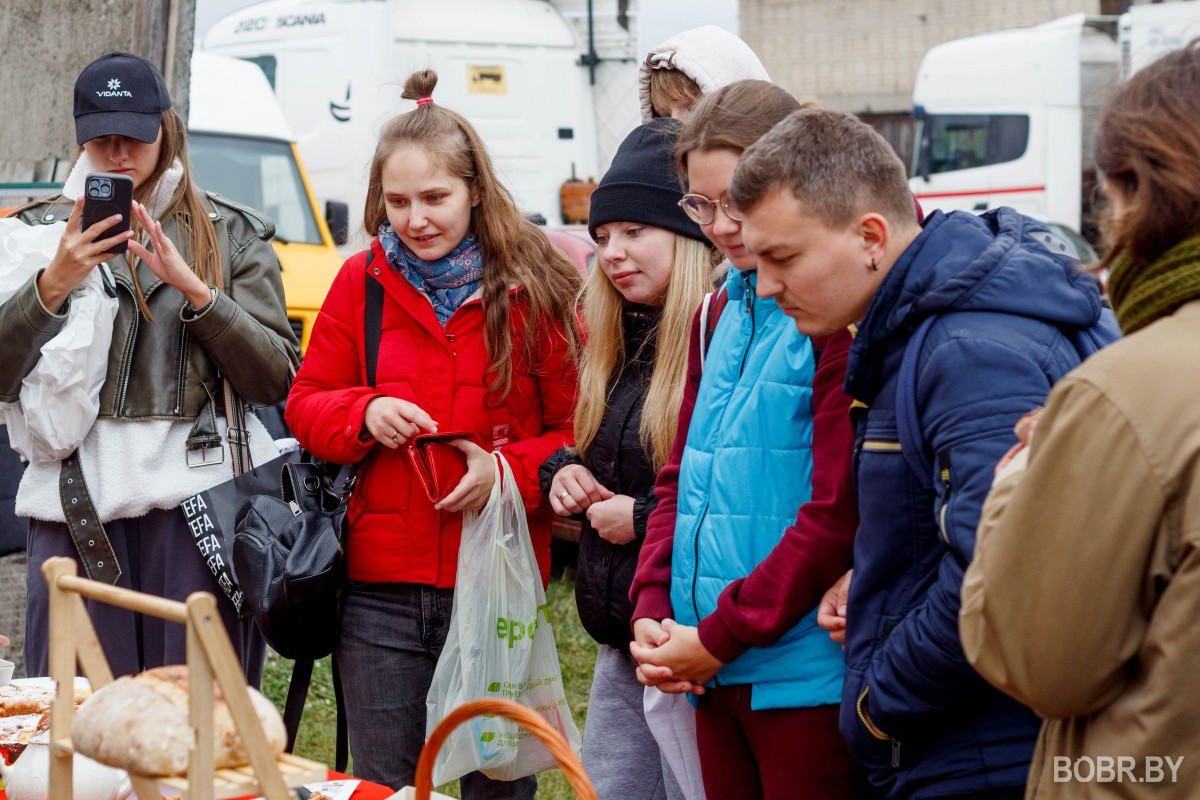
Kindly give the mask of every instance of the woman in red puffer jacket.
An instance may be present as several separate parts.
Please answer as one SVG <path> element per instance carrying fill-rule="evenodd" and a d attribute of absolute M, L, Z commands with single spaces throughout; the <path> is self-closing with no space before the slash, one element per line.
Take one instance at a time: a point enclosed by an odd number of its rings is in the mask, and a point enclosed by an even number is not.
<path fill-rule="evenodd" d="M 533 224 L 523 219 L 495 174 L 482 142 L 468 120 L 430 100 L 437 75 L 427 70 L 410 76 L 403 97 L 418 100 L 418 107 L 386 124 L 371 165 L 363 226 L 373 238 L 368 251 L 353 256 L 342 268 L 323 306 L 287 404 L 287 420 L 300 443 L 318 457 L 342 464 L 367 458 L 348 515 L 347 553 L 349 577 L 336 655 L 343 682 L 356 775 L 398 789 L 413 782 L 416 760 L 425 736 L 425 699 L 449 625 L 463 512 L 484 507 L 494 482 L 491 449 L 503 452 L 512 467 L 529 516 L 531 535 L 545 581 L 549 567 L 550 510 L 541 503 L 537 469 L 549 454 L 572 441 L 578 335 L 574 299 L 581 281 L 576 270 Z M 467 431 L 473 437 L 453 440 L 469 464 L 466 477 L 435 503 L 430 502 L 405 457 L 403 446 L 416 433 Z M 367 385 L 364 345 L 364 301 L 367 274 L 383 286 L 382 324 L 375 387 Z M 500 784 L 473 772 L 462 779 L 463 797 L 532 797 L 537 785 L 533 777 Z"/>

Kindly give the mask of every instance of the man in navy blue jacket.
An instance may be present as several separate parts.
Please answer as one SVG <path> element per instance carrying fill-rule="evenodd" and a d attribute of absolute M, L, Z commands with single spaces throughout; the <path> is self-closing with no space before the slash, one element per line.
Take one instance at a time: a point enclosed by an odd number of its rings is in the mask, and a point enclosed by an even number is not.
<path fill-rule="evenodd" d="M 745 215 L 745 240 L 758 259 L 758 293 L 774 297 L 806 335 L 828 334 L 848 324 L 856 328 L 845 389 L 855 399 L 856 475 L 860 514 L 846 622 L 846 669 L 840 730 L 876 785 L 893 798 L 1021 798 L 1039 724 L 1035 714 L 984 682 L 965 660 L 958 633 L 960 585 L 974 548 L 975 530 L 996 462 L 1017 441 L 1012 428 L 1021 416 L 1042 403 L 1053 383 L 1080 362 L 1077 333 L 1105 326 L 1097 284 L 1048 242 L 1044 226 L 1005 207 L 984 215 L 935 212 L 916 224 L 903 166 L 883 138 L 850 115 L 817 108 L 796 112 L 744 153 L 728 194 Z M 898 376 L 911 340 L 914 348 L 907 386 Z M 897 421 L 907 409 L 915 409 L 915 432 Z M 920 453 L 902 451 L 901 440 L 921 442 Z"/>

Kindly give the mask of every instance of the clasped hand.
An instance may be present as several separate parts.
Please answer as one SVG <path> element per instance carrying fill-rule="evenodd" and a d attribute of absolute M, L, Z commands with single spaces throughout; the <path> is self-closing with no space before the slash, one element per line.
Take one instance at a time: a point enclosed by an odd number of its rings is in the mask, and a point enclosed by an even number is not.
<path fill-rule="evenodd" d="M 704 684 L 712 679 L 725 664 L 709 652 L 700 641 L 697 627 L 681 625 L 669 618 L 660 623 L 647 617 L 634 622 L 634 640 L 630 646 L 630 653 L 638 663 L 636 675 L 643 685 L 656 687 L 667 694 L 690 693 L 699 695 L 705 692 Z"/>
<path fill-rule="evenodd" d="M 570 464 L 557 471 L 551 485 L 549 500 L 553 511 L 561 517 L 584 513 L 592 527 L 601 538 L 613 544 L 622 545 L 631 542 L 635 537 L 633 521 L 634 498 L 627 495 L 616 494 L 601 484 L 587 468 L 578 464 Z"/>

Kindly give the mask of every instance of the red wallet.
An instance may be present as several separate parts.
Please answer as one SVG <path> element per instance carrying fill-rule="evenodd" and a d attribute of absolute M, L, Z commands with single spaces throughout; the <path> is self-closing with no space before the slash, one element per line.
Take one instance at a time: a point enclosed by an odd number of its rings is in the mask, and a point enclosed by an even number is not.
<path fill-rule="evenodd" d="M 448 443 L 455 439 L 475 439 L 474 434 L 467 432 L 422 433 L 410 439 L 406 447 L 407 456 L 428 499 L 435 504 L 451 492 L 466 475 L 467 465 L 465 453 Z"/>

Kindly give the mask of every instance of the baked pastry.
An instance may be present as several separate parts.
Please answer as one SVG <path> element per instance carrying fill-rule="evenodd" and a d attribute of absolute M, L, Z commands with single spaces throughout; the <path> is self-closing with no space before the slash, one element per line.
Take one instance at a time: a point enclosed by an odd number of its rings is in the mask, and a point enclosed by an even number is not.
<path fill-rule="evenodd" d="M 24 750 L 28 742 L 35 736 L 49 730 L 49 714 L 45 713 L 0 717 L 0 758 L 7 764 L 12 764 Z"/>
<path fill-rule="evenodd" d="M 173 776 L 186 774 L 192 731 L 189 720 L 188 674 L 186 666 L 168 666 L 153 669 L 132 677 L 123 677 L 97 691 L 78 710 L 72 726 L 71 735 L 76 751 L 101 763 L 136 774 L 150 776 Z M 214 766 L 218 769 L 248 765 L 249 759 L 219 686 L 214 683 Z M 282 753 L 286 743 L 286 734 L 282 719 L 272 703 L 253 689 L 249 689 L 250 697 L 274 755 Z"/>
<path fill-rule="evenodd" d="M 33 714 L 43 714 L 49 711 L 54 695 L 54 689 L 46 687 L 9 684 L 0 688 L 0 718 Z M 90 690 L 75 688 L 75 703 L 77 707 L 89 696 Z"/>

